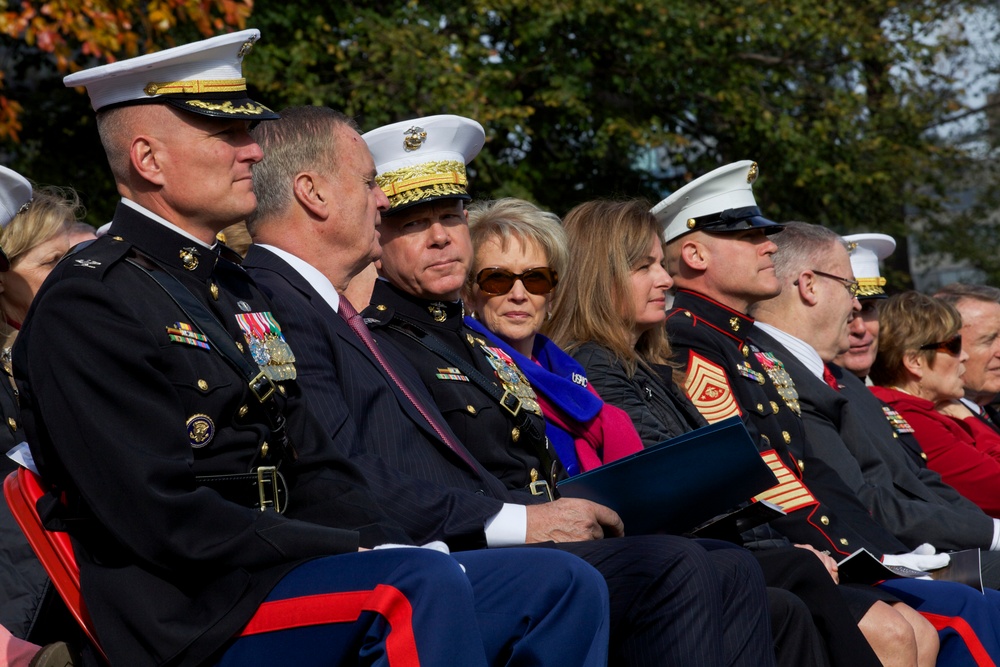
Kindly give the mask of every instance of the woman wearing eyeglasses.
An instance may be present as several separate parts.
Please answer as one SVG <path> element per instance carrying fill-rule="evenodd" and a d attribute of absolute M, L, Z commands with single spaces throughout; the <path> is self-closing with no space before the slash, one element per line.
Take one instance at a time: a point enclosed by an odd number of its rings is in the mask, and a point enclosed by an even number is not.
<path fill-rule="evenodd" d="M 523 200 L 509 198 L 474 204 L 468 212 L 475 257 L 465 296 L 465 304 L 473 311 L 466 324 L 504 347 L 524 373 L 535 390 L 546 421 L 546 435 L 569 474 L 587 470 L 641 449 L 641 443 L 627 414 L 603 403 L 590 384 L 582 367 L 539 331 L 551 316 L 552 302 L 559 279 L 567 264 L 566 238 L 557 216 L 543 211 Z"/>
<path fill-rule="evenodd" d="M 964 361 L 969 357 L 963 350 L 960 332 L 962 324 L 959 312 L 950 304 L 916 292 L 906 292 L 889 298 L 880 308 L 879 352 L 869 375 L 876 386 L 871 390 L 904 418 L 927 457 L 928 467 L 940 473 L 944 480 L 992 516 L 1000 518 L 1000 436 L 977 418 L 958 399 L 963 396 Z"/>

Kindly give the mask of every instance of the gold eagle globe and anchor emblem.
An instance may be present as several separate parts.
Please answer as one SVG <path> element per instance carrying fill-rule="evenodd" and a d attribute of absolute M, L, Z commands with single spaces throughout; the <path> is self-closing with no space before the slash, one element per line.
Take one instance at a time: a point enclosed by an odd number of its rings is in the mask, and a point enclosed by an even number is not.
<path fill-rule="evenodd" d="M 418 126 L 414 126 L 405 131 L 404 136 L 404 149 L 408 152 L 414 151 L 420 148 L 426 139 L 427 135 L 426 131 L 422 128 Z"/>

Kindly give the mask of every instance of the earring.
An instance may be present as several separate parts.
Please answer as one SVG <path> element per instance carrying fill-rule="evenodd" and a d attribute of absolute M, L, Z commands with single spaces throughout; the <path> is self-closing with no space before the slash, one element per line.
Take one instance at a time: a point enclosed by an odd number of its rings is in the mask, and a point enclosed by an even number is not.
<path fill-rule="evenodd" d="M 553 314 L 551 310 L 549 310 L 548 312 L 547 310 L 546 319 L 547 321 L 551 321 L 553 317 Z"/>

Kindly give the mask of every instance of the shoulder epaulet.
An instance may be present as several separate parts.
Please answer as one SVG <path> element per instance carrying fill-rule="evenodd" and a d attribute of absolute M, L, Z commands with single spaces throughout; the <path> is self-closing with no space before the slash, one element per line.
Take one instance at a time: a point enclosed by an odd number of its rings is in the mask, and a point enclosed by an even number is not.
<path fill-rule="evenodd" d="M 387 326 L 391 321 L 395 314 L 394 307 L 388 304 L 377 303 L 373 303 L 362 311 L 362 316 L 366 324 L 370 328 L 377 328 Z"/>
<path fill-rule="evenodd" d="M 685 318 L 691 320 L 692 324 L 697 318 L 690 310 L 683 308 L 675 308 L 667 312 L 667 319 L 676 318 Z"/>
<path fill-rule="evenodd" d="M 131 244 L 119 237 L 102 236 L 95 240 L 79 244 L 63 257 L 56 269 L 63 277 L 84 277 L 100 279 L 105 275 L 109 268 L 121 262 L 128 254 L 132 248 Z"/>

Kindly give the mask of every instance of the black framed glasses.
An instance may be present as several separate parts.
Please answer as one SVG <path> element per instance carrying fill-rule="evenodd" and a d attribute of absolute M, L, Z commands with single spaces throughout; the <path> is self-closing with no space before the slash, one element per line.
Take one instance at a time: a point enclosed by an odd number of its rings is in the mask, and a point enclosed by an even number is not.
<path fill-rule="evenodd" d="M 812 272 L 817 275 L 840 282 L 849 292 L 852 297 L 857 297 L 860 292 L 860 286 L 857 280 L 846 278 L 825 272 L 813 269 Z"/>
<path fill-rule="evenodd" d="M 962 336 L 959 334 L 945 341 L 928 343 L 920 346 L 919 350 L 946 351 L 951 354 L 956 355 L 960 354 L 962 347 Z"/>
<path fill-rule="evenodd" d="M 550 293 L 558 283 L 558 275 L 556 271 L 548 267 L 539 267 L 528 269 L 520 273 L 515 273 L 499 267 L 489 267 L 481 270 L 476 276 L 475 282 L 483 292 L 492 296 L 497 296 L 509 293 L 517 280 L 521 281 L 525 290 L 534 295 L 544 295 Z"/>

